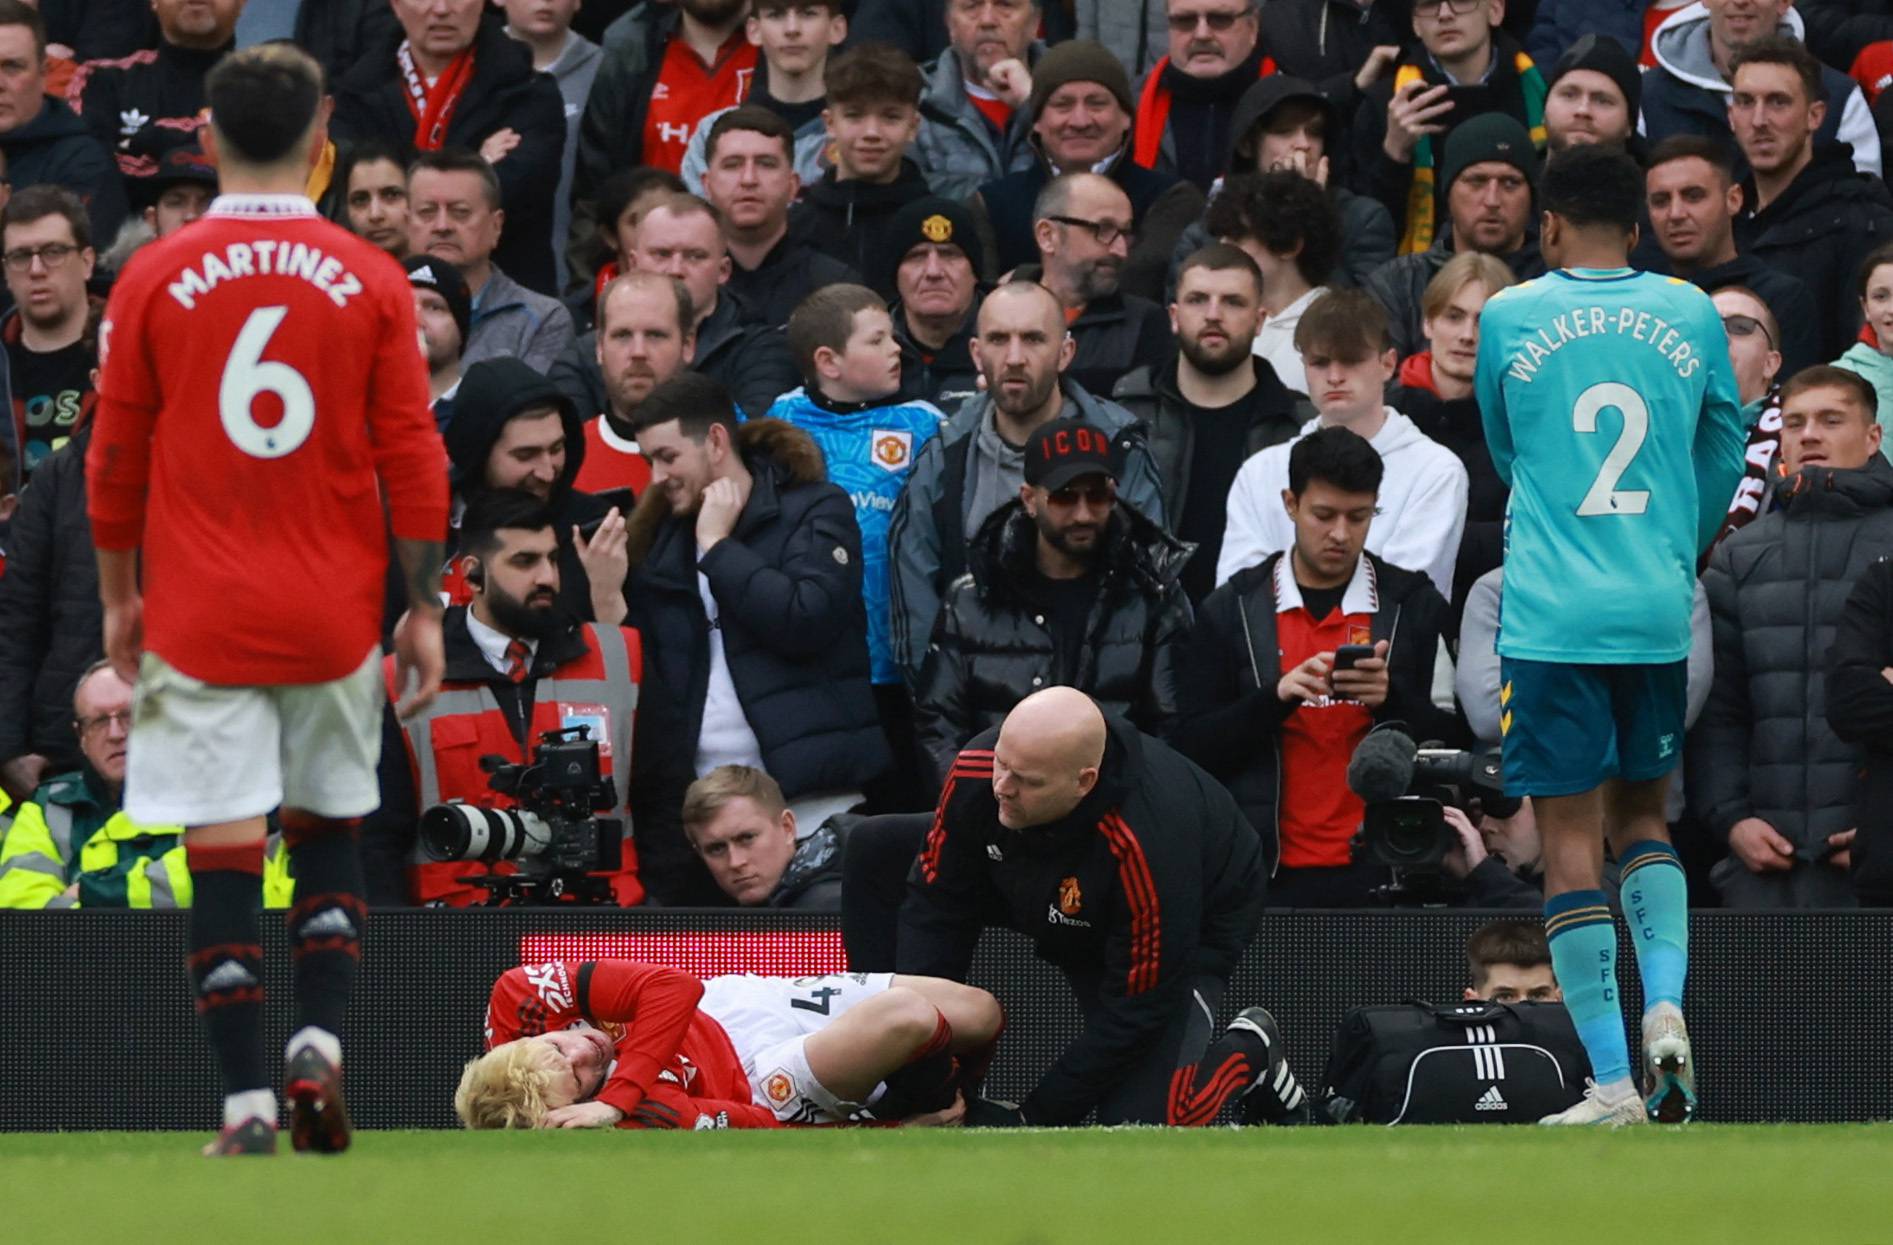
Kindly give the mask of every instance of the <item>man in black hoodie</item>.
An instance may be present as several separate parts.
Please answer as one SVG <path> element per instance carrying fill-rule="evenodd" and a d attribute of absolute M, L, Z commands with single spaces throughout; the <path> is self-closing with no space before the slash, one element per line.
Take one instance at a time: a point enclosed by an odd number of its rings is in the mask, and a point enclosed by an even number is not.
<path fill-rule="evenodd" d="M 872 276 L 893 221 L 903 207 L 931 194 L 918 166 L 904 154 L 919 128 L 918 102 L 924 83 L 918 68 L 903 52 L 881 45 L 865 45 L 841 54 L 830 63 L 825 81 L 829 100 L 823 114 L 833 163 L 820 180 L 804 188 L 804 195 L 791 214 L 791 228 L 799 228 L 815 247 L 858 272 Z M 892 286 L 874 285 L 885 298 L 893 294 Z"/>
<path fill-rule="evenodd" d="M 553 516 L 559 542 L 559 606 L 570 618 L 612 625 L 625 620 L 625 519 L 609 495 L 591 495 L 571 487 L 583 462 L 585 443 L 582 421 L 572 401 L 544 377 L 516 358 L 497 358 L 476 363 L 465 371 L 455 401 L 454 418 L 445 435 L 459 513 L 471 496 L 495 488 L 521 489 L 542 499 Z M 458 542 L 450 541 L 450 558 Z"/>
<path fill-rule="evenodd" d="M 1248 1120 L 1280 1118 L 1303 1105 L 1270 1017 L 1258 1007 L 1246 1010 L 1212 1043 L 1212 1017 L 1259 922 L 1267 880 L 1262 844 L 1225 789 L 1170 747 L 1105 714 L 1080 691 L 1062 686 L 1035 693 L 958 754 L 914 870 L 900 918 L 896 971 L 965 979 L 980 932 L 991 921 L 1028 935 L 1038 955 L 1065 973 L 1084 1015 L 1084 1029 L 1019 1105 L 975 1101 L 967 1125 L 1076 1125 L 1096 1109 L 1098 1123 L 1212 1124 L 1224 1105 L 1240 1097 Z"/>
<path fill-rule="evenodd" d="M 1803 280 L 1814 294 L 1822 359 L 1837 356 L 1851 341 L 1860 324 L 1854 270 L 1862 257 L 1893 235 L 1893 202 L 1880 179 L 1857 174 L 1847 145 L 1814 141 L 1826 112 L 1820 64 L 1797 40 L 1771 37 L 1741 50 L 1731 57 L 1729 123 L 1753 173 L 1742 185 L 1743 208 L 1734 225 L 1738 249 Z M 1774 101 L 1784 97 L 1792 103 L 1779 109 Z"/>
<path fill-rule="evenodd" d="M 46 31 L 38 10 L 18 0 L 0 0 L 0 154 L 4 155 L 7 180 L 16 190 L 38 184 L 57 184 L 77 194 L 87 207 L 92 236 L 108 246 L 127 214 L 125 190 L 110 149 L 91 134 L 69 105 L 46 94 Z"/>
<path fill-rule="evenodd" d="M 553 209 L 566 133 L 563 99 L 552 75 L 534 71 L 526 47 L 507 36 L 499 19 L 483 20 L 480 0 L 452 0 L 447 18 L 437 20 L 424 0 L 393 0 L 401 26 L 372 47 L 333 85 L 334 109 L 330 132 L 340 146 L 373 136 L 424 152 L 458 147 L 478 152 L 491 164 L 500 181 L 504 231 L 492 258 L 509 276 L 536 293 L 557 295 L 552 240 Z"/>
<path fill-rule="evenodd" d="M 1819 317 L 1812 292 L 1800 277 L 1774 268 L 1751 255 L 1738 252 L 1733 225 L 1744 204 L 1744 193 L 1736 184 L 1732 155 L 1720 141 L 1695 135 L 1674 135 L 1658 143 L 1650 154 L 1646 177 L 1646 204 L 1654 237 L 1672 274 L 1686 278 L 1709 294 L 1729 286 L 1746 287 L 1765 302 L 1781 329 L 1782 372 L 1787 375 L 1832 356 L 1820 350 Z"/>

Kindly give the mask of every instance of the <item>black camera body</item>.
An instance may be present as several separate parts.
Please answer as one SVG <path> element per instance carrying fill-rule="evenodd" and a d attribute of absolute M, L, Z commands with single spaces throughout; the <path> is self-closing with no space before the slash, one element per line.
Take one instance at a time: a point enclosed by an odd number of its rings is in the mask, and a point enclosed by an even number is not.
<path fill-rule="evenodd" d="M 1382 902 L 1436 904 L 1452 898 L 1443 864 L 1459 838 L 1443 815 L 1447 803 L 1473 815 L 1475 803 L 1497 816 L 1509 815 L 1518 805 L 1504 796 L 1500 752 L 1495 749 L 1481 754 L 1432 746 L 1420 747 L 1393 723 L 1371 732 L 1357 749 L 1348 769 L 1348 783 L 1365 804 L 1362 828 L 1354 843 L 1354 860 L 1393 869 L 1394 883 L 1375 892 Z"/>
<path fill-rule="evenodd" d="M 420 821 L 421 841 L 430 858 L 443 861 L 516 862 L 516 874 L 483 874 L 457 879 L 489 889 L 493 905 L 551 902 L 614 903 L 608 880 L 594 874 L 616 871 L 622 864 L 622 821 L 594 815 L 613 807 L 616 797 L 612 782 L 601 776 L 599 744 L 590 738 L 589 725 L 544 732 L 529 764 L 510 763 L 496 754 L 480 758 L 491 790 L 515 800 L 513 809 L 488 809 L 453 800 L 425 810 Z"/>

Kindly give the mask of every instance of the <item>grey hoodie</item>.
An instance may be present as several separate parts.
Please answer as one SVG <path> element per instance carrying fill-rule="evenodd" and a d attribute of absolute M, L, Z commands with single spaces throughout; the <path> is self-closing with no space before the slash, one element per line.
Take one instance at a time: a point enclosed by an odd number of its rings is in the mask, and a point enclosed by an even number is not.
<path fill-rule="evenodd" d="M 1720 117 L 1732 88 L 1714 65 L 1711 48 L 1708 9 L 1699 0 L 1668 17 L 1653 35 L 1651 47 L 1658 68 L 1645 74 L 1643 109 L 1638 131 L 1656 140 L 1678 130 L 1678 118 L 1664 108 L 1678 92 L 1660 80 L 1665 72 L 1683 86 L 1718 97 L 1710 111 Z M 1823 79 L 1827 88 L 1829 116 L 1822 135 L 1851 145 L 1857 170 L 1879 176 L 1882 169 L 1882 154 L 1878 131 L 1868 105 L 1857 85 L 1837 70 L 1823 66 Z M 1798 12 L 1790 8 L 1778 26 L 1778 34 L 1804 42 L 1804 25 Z M 1727 132 L 1725 119 L 1720 130 Z"/>

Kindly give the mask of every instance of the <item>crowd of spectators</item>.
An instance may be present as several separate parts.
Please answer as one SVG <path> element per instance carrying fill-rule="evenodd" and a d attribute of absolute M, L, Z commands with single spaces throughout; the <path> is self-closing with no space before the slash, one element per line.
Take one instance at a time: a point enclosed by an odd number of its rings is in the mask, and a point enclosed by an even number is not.
<path fill-rule="evenodd" d="M 1893 414 L 1893 200 L 1881 176 L 1893 122 L 1893 2 L 1861 0 L 590 0 L 0 0 L 0 361 L 12 417 L 0 423 L 0 779 L 12 821 L 0 849 L 0 907 L 187 905 L 179 827 L 132 825 L 118 808 L 131 691 L 103 666 L 84 472 L 103 312 L 116 274 L 212 208 L 218 173 L 204 139 L 204 74 L 230 49 L 292 38 L 326 67 L 333 107 L 308 196 L 407 270 L 452 488 L 446 695 L 418 719 L 385 721 L 381 808 L 363 832 L 373 902 L 469 904 L 486 893 L 419 847 L 419 814 L 441 799 L 495 806 L 481 757 L 526 761 L 541 731 L 590 726 L 624 833 L 612 901 L 833 907 L 861 817 L 931 808 L 962 746 L 1042 687 L 1072 685 L 1224 782 L 1267 848 L 1272 904 L 1362 906 L 1388 878 L 1352 851 L 1363 808 L 1343 779 L 1352 749 L 1380 722 L 1448 747 L 1495 748 L 1506 491 L 1486 449 L 1473 381 L 1485 300 L 1544 273 L 1534 186 L 1547 161 L 1585 143 L 1621 147 L 1646 171 L 1646 216 L 1632 261 L 1712 294 L 1744 402 L 1748 470 L 1701 565 L 1686 758 L 1670 813 L 1698 905 L 1829 908 L 1892 901 L 1893 473 L 1881 431 Z M 1450 813 L 1460 844 L 1446 865 L 1470 903 L 1531 906 L 1543 870 L 1529 803 Z"/>

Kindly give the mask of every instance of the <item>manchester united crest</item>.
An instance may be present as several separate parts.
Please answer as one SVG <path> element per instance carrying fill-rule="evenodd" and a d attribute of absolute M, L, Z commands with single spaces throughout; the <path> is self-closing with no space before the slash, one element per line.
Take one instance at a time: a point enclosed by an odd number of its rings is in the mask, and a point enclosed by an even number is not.
<path fill-rule="evenodd" d="M 764 1078 L 763 1087 L 765 1097 L 776 1107 L 786 1106 L 795 1096 L 794 1081 L 785 1070 L 778 1069 Z"/>
<path fill-rule="evenodd" d="M 937 244 L 943 244 L 951 241 L 953 234 L 953 225 L 949 218 L 941 214 L 935 214 L 927 217 L 922 221 L 920 227 L 922 235 L 930 242 Z"/>
<path fill-rule="evenodd" d="M 871 455 L 876 465 L 889 472 L 905 470 L 912 462 L 912 433 L 902 430 L 878 429 L 871 432 Z"/>

